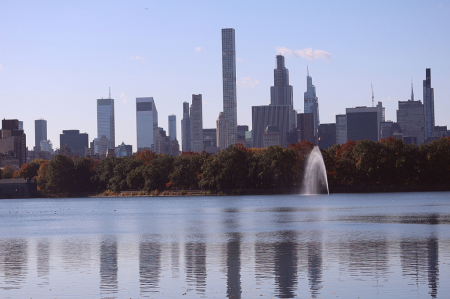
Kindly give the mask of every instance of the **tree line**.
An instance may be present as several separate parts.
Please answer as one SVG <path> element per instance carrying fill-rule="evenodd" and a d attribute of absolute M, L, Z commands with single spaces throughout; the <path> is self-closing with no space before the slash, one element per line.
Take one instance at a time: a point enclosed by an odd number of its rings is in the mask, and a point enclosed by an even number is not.
<path fill-rule="evenodd" d="M 216 191 L 245 190 L 284 190 L 300 188 L 306 160 L 315 144 L 303 141 L 289 145 L 289 149 L 277 145 L 266 148 L 246 148 L 239 143 L 213 155 L 205 153 L 184 152 L 177 157 L 156 154 L 150 151 L 138 152 L 133 156 L 117 158 L 111 157 L 101 160 L 83 157 L 73 158 L 58 154 L 51 160 L 43 160 L 37 159 L 24 165 L 14 173 L 6 167 L 0 174 L 1 178 L 14 177 L 36 179 L 39 190 L 43 196 L 58 195 L 66 195 L 74 193 L 115 192 L 130 190 L 150 191 L 172 189 L 180 190 L 197 189 Z M 445 137 L 428 144 L 417 146 L 406 144 L 399 139 L 388 138 L 377 142 L 365 140 L 356 142 L 351 140 L 341 145 L 337 144 L 326 150 L 321 150 L 327 170 L 329 187 L 380 186 L 450 185 L 450 137 Z"/>

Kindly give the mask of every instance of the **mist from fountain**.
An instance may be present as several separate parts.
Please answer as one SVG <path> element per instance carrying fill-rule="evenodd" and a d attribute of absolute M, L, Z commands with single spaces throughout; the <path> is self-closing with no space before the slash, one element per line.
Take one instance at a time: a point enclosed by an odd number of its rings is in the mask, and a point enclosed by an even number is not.
<path fill-rule="evenodd" d="M 325 193 L 329 194 L 329 191 L 327 178 L 326 169 L 322 155 L 318 146 L 315 146 L 307 159 L 306 164 L 305 172 L 301 190 L 301 194 L 308 195 L 316 194 Z"/>

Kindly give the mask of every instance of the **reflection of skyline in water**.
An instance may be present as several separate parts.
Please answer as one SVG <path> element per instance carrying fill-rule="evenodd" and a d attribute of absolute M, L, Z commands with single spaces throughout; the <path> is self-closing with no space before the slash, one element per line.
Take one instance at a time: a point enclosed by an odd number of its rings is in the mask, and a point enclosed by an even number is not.
<path fill-rule="evenodd" d="M 25 282 L 28 266 L 28 245 L 26 240 L 22 239 L 0 239 L 0 270 L 3 274 L 4 284 L 1 288 L 4 290 L 15 289 L 20 289 Z"/>
<path fill-rule="evenodd" d="M 100 287 L 101 293 L 103 298 L 109 298 L 106 295 L 117 293 L 118 287 L 118 244 L 115 236 L 106 236 L 102 238 L 100 246 Z"/>
<path fill-rule="evenodd" d="M 245 298 L 257 296 L 279 298 L 328 298 L 335 290 L 340 298 L 363 294 L 360 290 L 369 291 L 374 296 L 380 298 L 389 291 L 402 287 L 408 292 L 427 298 L 438 298 L 447 292 L 450 278 L 442 274 L 448 272 L 450 257 L 450 241 L 445 220 L 447 216 L 436 213 L 413 213 L 411 218 L 404 214 L 396 218 L 394 214 L 370 213 L 352 218 L 347 211 L 327 222 L 321 208 L 265 207 L 256 209 L 227 207 L 215 210 L 213 216 L 204 214 L 177 219 L 180 228 L 175 230 L 156 225 L 160 221 L 156 218 L 151 225 L 157 232 L 130 236 L 126 234 L 110 234 L 90 236 L 51 236 L 27 238 L 0 238 L 0 289 L 7 292 L 22 291 L 22 296 L 29 287 L 53 291 L 42 297 L 65 297 L 66 288 L 62 289 L 60 284 L 73 279 L 73 286 L 91 285 L 96 288 L 82 297 L 125 297 L 129 291 L 131 297 L 162 297 L 171 294 L 176 298 L 186 293 L 187 297 L 212 297 Z M 201 213 L 209 211 L 207 206 Z M 342 282 L 346 288 L 343 294 Z M 181 292 L 173 293 L 175 289 Z"/>
<path fill-rule="evenodd" d="M 140 241 L 139 248 L 139 276 L 140 288 L 141 294 L 148 292 L 157 292 L 159 287 L 158 285 L 159 283 L 161 268 L 161 245 L 158 241 L 145 239 Z"/>

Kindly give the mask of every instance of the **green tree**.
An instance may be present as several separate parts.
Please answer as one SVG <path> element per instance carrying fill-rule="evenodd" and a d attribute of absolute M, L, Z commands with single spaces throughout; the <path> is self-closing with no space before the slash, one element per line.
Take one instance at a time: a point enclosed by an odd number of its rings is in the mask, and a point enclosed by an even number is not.
<path fill-rule="evenodd" d="M 170 181 L 172 182 L 173 186 L 178 188 L 185 189 L 193 188 L 195 189 L 199 188 L 198 184 L 202 174 L 203 157 L 198 154 L 186 155 L 180 156 L 175 158 L 174 163 L 174 170 L 169 176 Z"/>
<path fill-rule="evenodd" d="M 159 190 L 163 190 L 166 188 L 166 184 L 170 182 L 169 175 L 172 173 L 173 169 L 174 158 L 171 156 L 159 155 L 154 159 L 145 167 L 143 171 L 143 175 L 145 180 L 145 189 L 149 191 L 158 189 Z"/>
<path fill-rule="evenodd" d="M 61 154 L 57 154 L 55 158 L 48 163 L 48 167 L 46 175 L 47 179 L 46 188 L 47 191 L 53 194 L 69 193 L 73 191 L 74 187 L 74 165 L 73 160 L 68 157 Z"/>

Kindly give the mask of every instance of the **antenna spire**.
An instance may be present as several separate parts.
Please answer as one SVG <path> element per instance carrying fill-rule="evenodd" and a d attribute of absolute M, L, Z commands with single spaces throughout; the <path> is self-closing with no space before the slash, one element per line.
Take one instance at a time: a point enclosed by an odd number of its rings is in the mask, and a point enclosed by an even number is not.
<path fill-rule="evenodd" d="M 110 86 L 109 89 L 109 99 L 111 99 L 111 95 Z"/>
<path fill-rule="evenodd" d="M 309 69 L 307 65 L 307 76 L 309 76 Z"/>
<path fill-rule="evenodd" d="M 413 82 L 411 78 L 411 101 L 414 101 L 414 97 L 413 86 Z"/>
<path fill-rule="evenodd" d="M 374 107 L 374 99 L 373 86 L 371 82 L 372 96 L 372 107 Z"/>

